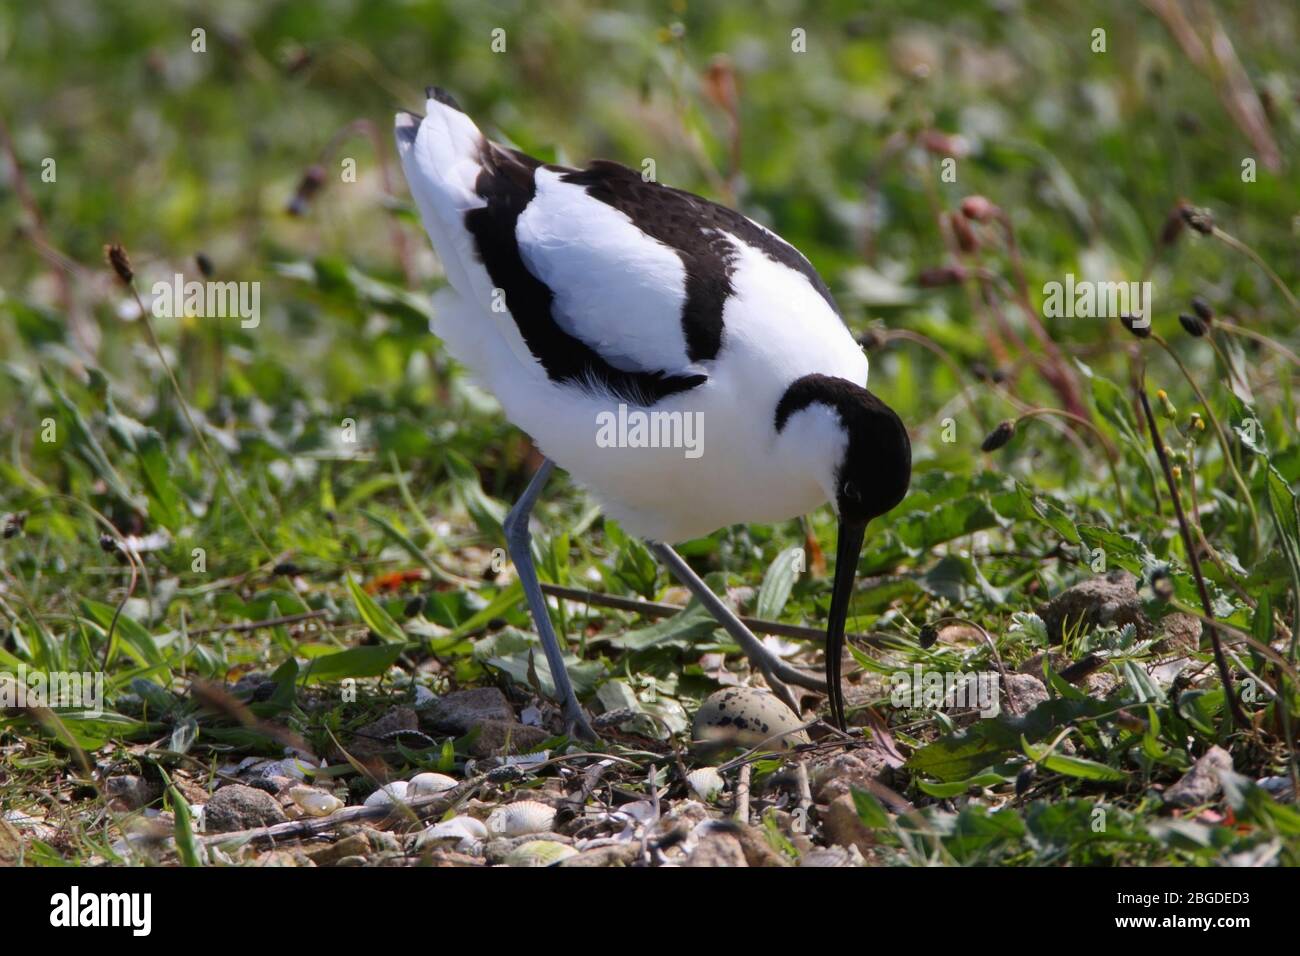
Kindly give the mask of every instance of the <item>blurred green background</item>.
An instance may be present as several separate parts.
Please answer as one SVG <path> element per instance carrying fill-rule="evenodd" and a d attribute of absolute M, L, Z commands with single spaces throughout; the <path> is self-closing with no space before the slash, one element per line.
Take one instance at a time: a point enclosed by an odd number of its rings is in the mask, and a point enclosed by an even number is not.
<path fill-rule="evenodd" d="M 281 674 L 274 710 L 323 749 L 331 731 L 373 718 L 360 704 L 305 716 L 294 703 L 299 660 L 331 678 L 382 676 L 400 690 L 532 677 L 530 621 L 509 581 L 490 568 L 505 508 L 528 480 L 530 447 L 428 335 L 429 295 L 444 280 L 395 163 L 390 124 L 397 108 L 421 109 L 426 84 L 446 86 L 491 135 L 556 162 L 653 160 L 658 180 L 734 205 L 799 246 L 826 277 L 850 326 L 872 350 L 872 388 L 899 410 L 912 432 L 917 476 L 909 501 L 874 526 L 850 629 L 887 629 L 901 651 L 889 664 L 858 653 L 859 672 L 923 660 L 933 668 L 993 667 L 984 645 L 928 647 L 917 628 L 950 613 L 983 621 L 1013 666 L 1043 646 L 1048 634 L 1030 613 L 1050 594 L 1097 571 L 1093 548 L 1137 574 L 1167 567 L 1184 606 L 1200 607 L 1155 465 L 1125 389 L 1141 355 L 1188 493 L 1218 558 L 1206 567 L 1220 616 L 1268 641 L 1296 614 L 1288 548 L 1300 553 L 1300 530 L 1269 522 L 1267 483 L 1284 513 L 1300 470 L 1293 386 L 1298 313 L 1277 285 L 1299 288 L 1300 6 L 1290 0 L 1223 2 L 627 2 L 149 2 L 48 0 L 0 5 L 0 605 L 0 667 L 108 668 L 113 720 L 68 720 L 69 732 L 86 750 L 198 726 L 183 676 L 232 681 L 250 668 Z M 662 625 L 560 605 L 555 614 L 580 658 L 575 679 L 587 700 L 617 710 L 653 675 L 663 727 L 685 729 L 685 707 L 716 685 L 697 660 L 714 629 L 685 613 Z M 830 545 L 827 509 L 806 523 L 726 529 L 682 549 L 718 585 L 763 583 L 756 608 L 785 620 L 821 625 L 829 589 L 814 547 Z M 664 600 L 670 585 L 646 552 L 559 480 L 540 507 L 542 577 L 555 582 Z M 1223 692 L 1199 689 L 1191 718 L 1161 705 L 1165 736 L 1085 731 L 1075 778 L 1131 784 L 1123 800 L 1147 813 L 1150 778 L 1174 779 L 1223 728 Z M 260 325 L 194 316 L 153 320 L 207 450 L 196 442 L 133 299 L 103 263 L 105 243 L 126 246 L 142 293 L 177 273 L 200 280 L 199 255 L 217 281 L 260 282 Z M 1071 832 L 1079 862 L 1127 859 L 1094 841 L 1085 803 L 1030 807 L 1036 850 L 973 802 L 962 819 L 997 834 L 949 848 L 962 862 L 1062 860 L 1051 834 Z M 1156 328 L 1171 352 L 1138 342 L 1115 321 L 1042 317 L 1043 286 L 1067 276 L 1154 283 Z M 1159 822 L 1131 838 L 1146 860 L 1269 849 L 1268 834 L 1286 832 L 1293 863 L 1300 819 L 1252 809 L 1258 828 L 1193 846 Z M 0 797 L 33 808 L 69 757 L 20 716 L 0 724 L 23 754 Z M 1024 425 L 997 458 L 980 454 L 980 441 L 999 419 L 1069 401 L 1061 369 L 1104 438 L 1047 420 Z M 200 745 L 279 753 L 281 744 L 205 714 Z M 1195 294 L 1217 312 L 1216 350 L 1179 325 Z M 1288 772 L 1276 723 L 1249 765 L 1256 776 Z M 919 754 L 952 722 L 928 713 L 899 734 Z M 163 529 L 168 536 L 128 574 L 120 539 Z M 1134 655 L 1133 637 L 1104 630 L 1069 650 Z M 1018 729 L 989 759 L 1010 761 L 998 786 L 1007 794 L 1023 760 Z M 1203 212 L 1252 252 L 1195 232 L 1179 208 Z M 230 623 L 303 613 L 316 623 L 223 634 Z M 804 545 L 815 555 L 797 583 L 772 572 Z M 977 195 L 1003 212 L 986 223 L 960 209 Z M 1222 442 L 1195 421 L 1212 406 L 1227 423 Z M 1264 431 L 1237 432 L 1253 414 Z"/>
<path fill-rule="evenodd" d="M 420 109 L 426 83 L 451 88 L 487 130 L 546 157 L 579 163 L 598 155 L 636 166 L 653 157 L 659 180 L 735 203 L 800 246 L 826 276 L 853 324 L 878 315 L 927 331 L 963 357 L 978 358 L 983 344 L 960 296 L 917 295 L 911 277 L 945 259 L 935 209 L 983 192 L 1013 215 L 1034 288 L 1067 272 L 1135 279 L 1171 206 L 1181 197 L 1220 209 L 1279 270 L 1294 278 L 1299 203 L 1293 166 L 1266 168 L 1258 146 L 1224 111 L 1215 68 L 1197 68 L 1153 12 L 1141 3 L 647 3 L 317 2 L 143 3 L 54 1 L 0 9 L 0 103 L 13 151 L 0 165 L 0 215 L 7 247 L 0 269 L 7 313 L 29 307 L 58 312 L 106 369 L 130 378 L 129 330 L 114 320 L 114 291 L 99 270 L 104 242 L 123 241 L 146 282 L 193 270 L 193 254 L 206 252 L 222 279 L 262 280 L 264 324 L 254 337 L 233 332 L 235 377 L 267 378 L 316 398 L 349 401 L 399 369 L 403 355 L 365 348 L 364 315 L 321 315 L 276 273 L 277 264 L 325 257 L 385 280 L 425 289 L 438 272 L 426 240 L 401 211 L 408 199 L 390 147 L 391 114 L 398 107 Z M 1262 98 L 1281 156 L 1291 152 L 1300 126 L 1295 59 L 1300 9 L 1286 1 L 1220 4 L 1223 23 Z M 1216 292 L 1248 311 L 1267 301 L 1266 281 L 1219 249 L 1193 249 L 1155 279 L 1167 309 L 1191 291 Z M 301 218 L 284 214 L 303 171 L 320 161 L 326 185 Z M 0 345 L 11 363 L 50 343 L 5 325 Z M 31 214 L 18 199 L 11 159 L 16 159 L 41 220 L 45 255 L 31 242 Z M 1092 322 L 1055 328 L 1058 338 L 1093 344 L 1113 333 Z M 923 389 L 892 396 L 912 415 L 924 412 Z M 192 385 L 202 406 L 219 397 L 195 367 Z M 956 182 L 941 182 L 938 165 L 948 153 L 957 159 Z M 1260 160 L 1256 182 L 1242 183 L 1241 160 Z M 356 183 L 340 181 L 345 158 L 356 160 Z M 405 272 L 392 234 L 395 215 L 406 251 Z M 56 182 L 39 179 L 46 158 L 55 162 Z M 1093 52 L 1093 30 L 1105 30 L 1105 53 Z M 357 119 L 373 125 L 333 143 Z M 493 30 L 504 30 L 505 52 L 493 52 Z M 192 50 L 195 29 L 203 30 L 206 53 Z M 794 30 L 805 33 L 805 52 L 792 51 Z"/>

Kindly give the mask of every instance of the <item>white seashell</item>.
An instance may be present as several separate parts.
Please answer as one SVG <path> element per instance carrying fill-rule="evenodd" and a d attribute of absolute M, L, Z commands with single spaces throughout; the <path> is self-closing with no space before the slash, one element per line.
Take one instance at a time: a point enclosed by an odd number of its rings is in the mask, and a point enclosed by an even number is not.
<path fill-rule="evenodd" d="M 555 808 L 537 801 L 521 801 L 495 809 L 488 817 L 487 828 L 492 835 L 510 837 L 546 832 L 552 829 L 556 814 Z"/>
<path fill-rule="evenodd" d="M 455 788 L 459 784 L 455 779 L 443 774 L 430 772 L 423 772 L 412 777 L 408 784 L 406 794 L 408 798 L 438 794 Z"/>
<path fill-rule="evenodd" d="M 377 790 L 366 798 L 363 806 L 370 807 L 386 806 L 406 799 L 408 786 L 406 781 L 393 781 Z"/>
<path fill-rule="evenodd" d="M 300 785 L 295 785 L 289 789 L 288 794 L 295 804 L 307 814 L 311 816 L 325 816 L 343 807 L 344 803 L 333 795 L 311 787 Z"/>
<path fill-rule="evenodd" d="M 489 834 L 482 821 L 466 816 L 457 816 L 450 819 L 442 821 L 428 828 L 420 834 L 416 841 L 417 850 L 427 846 L 448 843 L 455 845 L 457 849 L 466 850 L 487 839 Z"/>
<path fill-rule="evenodd" d="M 553 841 L 539 840 L 527 842 L 517 847 L 505 857 L 505 865 L 515 867 L 540 867 L 549 866 L 569 857 L 577 855 L 577 851 L 573 847 Z"/>
<path fill-rule="evenodd" d="M 686 777 L 687 782 L 691 790 L 705 803 L 714 803 L 725 787 L 725 780 L 716 767 L 705 767 L 689 772 Z"/>

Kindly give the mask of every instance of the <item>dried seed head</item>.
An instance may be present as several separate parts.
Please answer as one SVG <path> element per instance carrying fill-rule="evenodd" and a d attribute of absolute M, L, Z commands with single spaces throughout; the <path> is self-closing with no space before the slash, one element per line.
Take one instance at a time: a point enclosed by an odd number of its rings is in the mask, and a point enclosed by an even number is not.
<path fill-rule="evenodd" d="M 918 274 L 917 281 L 918 285 L 923 288 L 929 288 L 960 284 L 967 276 L 966 270 L 958 265 L 932 267 L 924 270 Z"/>
<path fill-rule="evenodd" d="M 922 148 L 933 155 L 945 157 L 965 158 L 970 152 L 970 145 L 966 139 L 959 134 L 952 134 L 932 128 L 921 131 L 917 139 Z"/>
<path fill-rule="evenodd" d="M 637 717 L 639 713 L 636 709 L 628 707 L 607 711 L 593 718 L 592 723 L 594 730 L 607 729 Z"/>
<path fill-rule="evenodd" d="M 492 769 L 486 774 L 487 782 L 498 785 L 517 782 L 523 779 L 526 775 L 522 769 L 512 764 Z"/>
<path fill-rule="evenodd" d="M 1000 208 L 985 197 L 978 195 L 972 195 L 964 198 L 960 205 L 961 212 L 966 218 L 978 222 L 988 222 L 998 218 L 1001 214 Z"/>
<path fill-rule="evenodd" d="M 1169 601 L 1174 595 L 1174 583 L 1165 569 L 1158 569 L 1152 572 L 1150 582 L 1153 593 L 1162 601 Z"/>
<path fill-rule="evenodd" d="M 884 344 L 884 339 L 877 329 L 868 329 L 859 337 L 858 341 L 860 345 L 865 351 L 870 352 L 876 350 Z"/>
<path fill-rule="evenodd" d="M 1130 315 L 1124 314 L 1120 316 L 1121 324 L 1136 337 L 1142 339 L 1149 338 L 1151 334 L 1151 330 L 1149 322 L 1142 326 L 1135 325 L 1134 318 Z"/>
<path fill-rule="evenodd" d="M 1211 323 L 1214 317 L 1214 312 L 1207 300 L 1198 295 L 1193 297 L 1191 304 L 1194 311 L 1199 318 L 1207 324 Z"/>
<path fill-rule="evenodd" d="M 731 59 L 724 54 L 717 54 L 711 61 L 704 76 L 701 90 L 714 105 L 734 116 L 738 108 L 738 88 L 735 70 Z"/>
<path fill-rule="evenodd" d="M 417 594 L 408 601 L 404 609 L 404 615 L 408 618 L 413 618 L 418 616 L 423 613 L 426 605 L 426 597 L 422 594 Z"/>
<path fill-rule="evenodd" d="M 207 279 L 212 278 L 214 271 L 214 267 L 210 258 L 204 252 L 198 252 L 195 256 L 195 260 L 201 274 Z"/>
<path fill-rule="evenodd" d="M 1005 419 L 998 424 L 986 437 L 981 445 L 981 450 L 986 453 L 997 450 L 1007 445 L 1016 432 L 1016 421 L 1009 419 Z"/>
<path fill-rule="evenodd" d="M 1208 328 L 1207 324 L 1199 316 L 1186 313 L 1179 313 L 1179 319 L 1180 323 L 1185 330 L 1191 335 L 1195 337 L 1200 337 L 1204 336 Z"/>
<path fill-rule="evenodd" d="M 121 244 L 109 244 L 104 247 L 106 260 L 122 282 L 127 285 L 131 283 L 134 275 L 130 261 L 126 251 Z"/>
<path fill-rule="evenodd" d="M 965 253 L 970 254 L 976 252 L 979 247 L 979 240 L 969 222 L 964 216 L 957 213 L 948 213 L 948 219 L 959 247 Z"/>
<path fill-rule="evenodd" d="M 310 202 L 324 184 L 326 176 L 324 168 L 319 165 L 312 165 L 306 169 L 287 208 L 289 215 L 300 216 L 305 213 Z"/>
<path fill-rule="evenodd" d="M 4 539 L 9 539 L 14 537 L 20 533 L 23 529 L 27 518 L 27 512 L 24 511 L 7 514 L 4 519 L 1 533 Z"/>
<path fill-rule="evenodd" d="M 1028 763 L 1018 774 L 1015 783 L 1015 792 L 1017 797 L 1022 796 L 1029 790 L 1036 776 L 1036 765 L 1032 763 Z"/>
<path fill-rule="evenodd" d="M 1211 235 L 1214 229 L 1214 221 L 1212 213 L 1207 209 L 1187 205 L 1182 207 L 1181 214 L 1187 225 L 1197 232 L 1203 235 Z"/>
<path fill-rule="evenodd" d="M 1160 238 L 1160 243 L 1166 247 L 1176 242 L 1184 227 L 1183 210 L 1187 205 L 1181 202 L 1172 209 L 1165 221 Z"/>
<path fill-rule="evenodd" d="M 919 635 L 919 643 L 922 648 L 927 649 L 933 646 L 936 642 L 939 636 L 939 629 L 933 624 L 926 623 L 921 629 Z"/>

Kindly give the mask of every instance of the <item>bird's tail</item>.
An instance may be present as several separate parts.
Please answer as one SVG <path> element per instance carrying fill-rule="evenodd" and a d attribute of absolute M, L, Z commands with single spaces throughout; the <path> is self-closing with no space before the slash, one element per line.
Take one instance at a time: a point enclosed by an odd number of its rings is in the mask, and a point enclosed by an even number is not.
<path fill-rule="evenodd" d="M 450 283 L 461 295 L 491 305 L 491 283 L 475 253 L 474 241 L 464 222 L 466 213 L 485 204 L 476 187 L 492 149 L 481 131 L 450 95 L 437 87 L 429 87 L 425 117 L 402 111 L 395 118 L 395 135 L 399 158 L 424 226 L 442 262 Z"/>

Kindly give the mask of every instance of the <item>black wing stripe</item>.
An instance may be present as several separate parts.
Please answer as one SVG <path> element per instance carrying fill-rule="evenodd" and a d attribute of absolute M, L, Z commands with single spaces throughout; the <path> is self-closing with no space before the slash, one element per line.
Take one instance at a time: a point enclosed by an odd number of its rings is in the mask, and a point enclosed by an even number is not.
<path fill-rule="evenodd" d="M 588 194 L 625 214 L 642 232 L 675 250 L 683 262 L 687 275 L 682 321 L 688 356 L 694 363 L 716 358 L 721 348 L 724 329 L 723 308 L 732 291 L 735 249 L 724 233 L 730 234 L 762 252 L 766 257 L 803 275 L 838 315 L 831 293 L 812 265 L 792 246 L 735 211 L 683 191 L 645 180 L 634 170 L 612 161 L 596 160 L 583 171 L 560 170 L 563 181 L 585 187 Z"/>
<path fill-rule="evenodd" d="M 671 376 L 664 371 L 629 371 L 616 368 L 586 343 L 564 331 L 553 318 L 553 291 L 528 270 L 519 251 L 516 228 L 518 219 L 536 192 L 534 173 L 541 162 L 520 152 L 502 148 L 485 140 L 482 149 L 482 169 L 474 188 L 487 205 L 465 213 L 465 226 L 474 238 L 477 253 L 495 287 L 503 290 L 508 308 L 529 351 L 537 358 L 551 380 L 590 389 L 601 389 L 626 402 L 650 407 L 667 396 L 694 388 L 708 379 L 706 375 Z"/>

